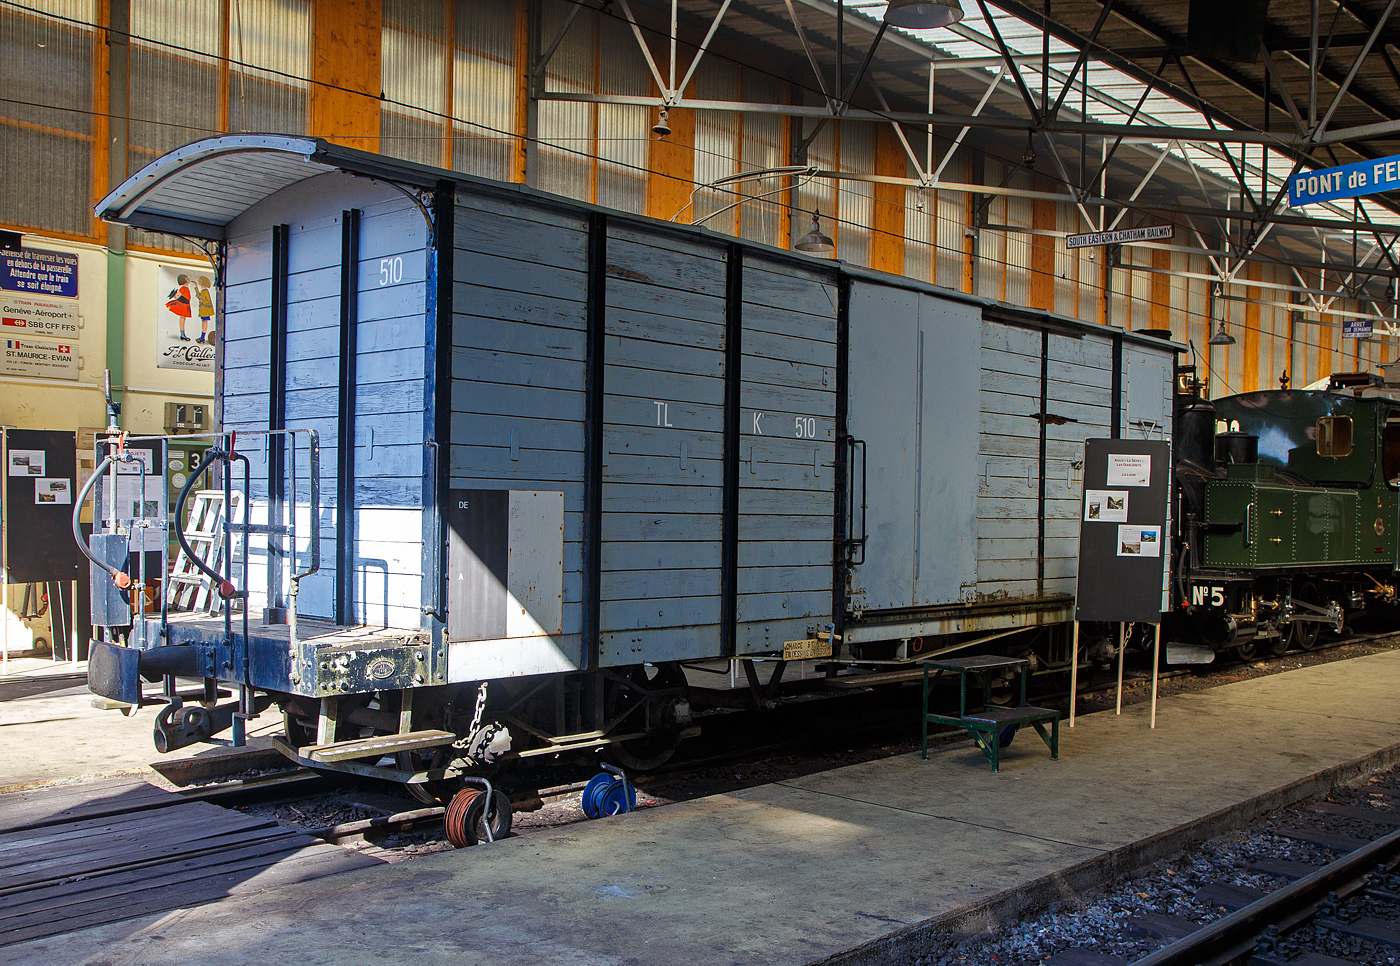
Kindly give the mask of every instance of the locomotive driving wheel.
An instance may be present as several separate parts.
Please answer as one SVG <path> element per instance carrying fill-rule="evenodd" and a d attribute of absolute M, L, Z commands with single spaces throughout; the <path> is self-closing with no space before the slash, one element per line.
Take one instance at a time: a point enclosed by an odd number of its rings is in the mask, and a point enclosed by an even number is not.
<path fill-rule="evenodd" d="M 608 745 L 604 751 L 605 756 L 618 766 L 633 771 L 648 771 L 661 766 L 674 755 L 680 740 L 680 729 L 671 723 L 657 727 L 656 712 L 668 716 L 678 698 L 665 698 L 660 702 L 647 697 L 648 692 L 684 689 L 687 681 L 679 663 L 665 663 L 651 666 L 643 665 L 634 667 L 626 676 L 627 684 L 613 680 L 609 682 L 610 690 L 607 701 L 608 719 L 640 699 L 637 707 L 615 726 L 616 731 L 624 733 L 646 730 L 648 720 L 646 703 L 653 702 L 653 730 L 644 736 Z"/>
<path fill-rule="evenodd" d="M 1323 626 L 1316 621 L 1307 620 L 1290 622 L 1290 643 L 1301 650 L 1309 651 L 1317 647 Z M 1305 603 L 1321 607 L 1323 603 L 1322 596 L 1316 584 L 1312 581 L 1308 581 L 1294 594 L 1295 598 Z"/>

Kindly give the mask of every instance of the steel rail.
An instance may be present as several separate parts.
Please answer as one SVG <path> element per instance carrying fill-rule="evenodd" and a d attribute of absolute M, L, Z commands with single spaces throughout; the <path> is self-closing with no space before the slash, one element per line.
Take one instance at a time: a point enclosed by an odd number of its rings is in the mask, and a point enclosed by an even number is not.
<path fill-rule="evenodd" d="M 1131 966 L 1202 966 L 1228 962 L 1248 952 L 1269 926 L 1290 927 L 1310 918 L 1333 892 L 1343 898 L 1364 888 L 1378 865 L 1387 864 L 1393 870 L 1400 851 L 1399 829 L 1242 908 L 1134 962 Z"/>

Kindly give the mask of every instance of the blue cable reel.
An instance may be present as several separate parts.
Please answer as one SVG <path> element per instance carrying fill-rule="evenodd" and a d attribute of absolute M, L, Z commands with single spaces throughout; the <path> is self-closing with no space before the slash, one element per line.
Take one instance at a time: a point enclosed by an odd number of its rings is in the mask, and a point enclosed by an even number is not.
<path fill-rule="evenodd" d="M 636 810 L 636 791 L 620 770 L 604 763 L 604 772 L 594 776 L 584 788 L 581 799 L 582 808 L 587 818 L 592 819 L 632 812 Z"/>

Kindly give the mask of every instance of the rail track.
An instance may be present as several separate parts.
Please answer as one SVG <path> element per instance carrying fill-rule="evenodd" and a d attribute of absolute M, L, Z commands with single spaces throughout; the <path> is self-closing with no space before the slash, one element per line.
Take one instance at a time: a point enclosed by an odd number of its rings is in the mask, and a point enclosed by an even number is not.
<path fill-rule="evenodd" d="M 1317 957 L 1326 955 L 1293 938 L 1306 927 L 1354 936 L 1400 949 L 1400 922 L 1370 916 L 1352 903 L 1357 896 L 1385 903 L 1400 915 L 1400 880 L 1393 874 L 1400 863 L 1400 829 L 1364 845 L 1321 868 L 1134 962 L 1134 966 L 1222 966 L 1248 956 L 1255 962 L 1286 964 L 1305 952 L 1312 966 L 1322 966 Z M 1350 961 L 1329 957 L 1339 964 Z"/>
<path fill-rule="evenodd" d="M 991 940 L 969 940 L 937 950 L 922 963 L 999 963 L 1005 966 L 1211 966 L 1242 964 L 1253 966 L 1375 966 L 1400 962 L 1400 779 L 1400 769 L 1393 768 L 1316 799 L 1275 812 L 1250 826 L 1143 870 L 1074 911 L 1059 910 L 1019 923 Z"/>

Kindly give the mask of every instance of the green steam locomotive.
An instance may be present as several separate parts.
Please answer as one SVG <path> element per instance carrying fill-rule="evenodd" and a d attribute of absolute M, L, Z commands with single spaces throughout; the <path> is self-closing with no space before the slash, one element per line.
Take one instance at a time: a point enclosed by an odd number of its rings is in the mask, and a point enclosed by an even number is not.
<path fill-rule="evenodd" d="M 1280 654 L 1292 647 L 1311 651 L 1326 631 L 1338 632 L 1361 612 L 1395 602 L 1400 499 L 1400 389 L 1366 373 L 1333 376 L 1326 390 L 1267 390 L 1208 400 L 1202 397 L 1193 366 L 1179 373 L 1174 438 L 1176 481 L 1175 530 L 1171 612 L 1164 616 L 1164 639 L 1248 659 L 1260 653 Z"/>

